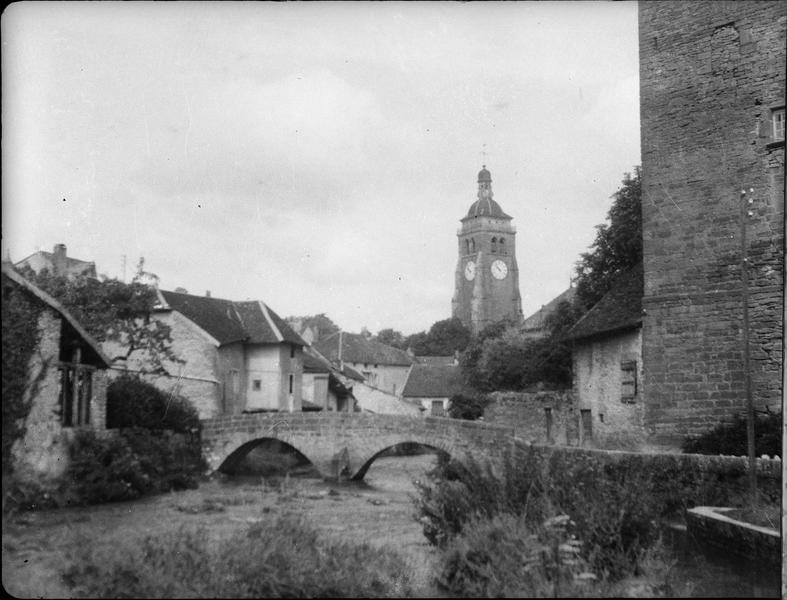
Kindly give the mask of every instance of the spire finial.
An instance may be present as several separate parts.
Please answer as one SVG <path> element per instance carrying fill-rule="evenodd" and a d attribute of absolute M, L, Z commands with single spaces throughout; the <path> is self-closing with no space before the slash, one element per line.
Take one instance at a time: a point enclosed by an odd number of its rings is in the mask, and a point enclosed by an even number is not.
<path fill-rule="evenodd" d="M 487 155 L 486 148 L 486 143 L 482 144 L 482 150 L 480 154 L 482 155 L 482 168 L 486 168 L 486 159 Z"/>

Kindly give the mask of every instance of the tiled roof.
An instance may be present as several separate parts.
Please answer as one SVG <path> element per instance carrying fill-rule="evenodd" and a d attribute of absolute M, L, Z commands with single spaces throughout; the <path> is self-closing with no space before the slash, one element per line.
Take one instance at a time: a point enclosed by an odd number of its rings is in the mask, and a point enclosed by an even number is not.
<path fill-rule="evenodd" d="M 348 362 L 407 366 L 413 364 L 414 360 L 407 352 L 385 344 L 368 339 L 361 335 L 344 332 L 337 332 L 323 339 L 316 341 L 313 345 L 322 355 L 332 361 L 339 360 L 339 338 L 342 342 L 341 360 Z"/>
<path fill-rule="evenodd" d="M 325 362 L 310 354 L 305 352 L 303 355 L 303 364 L 304 372 L 309 373 L 331 373 L 331 365 L 327 361 Z"/>
<path fill-rule="evenodd" d="M 576 288 L 570 287 L 543 306 L 536 312 L 524 319 L 522 327 L 525 331 L 538 331 L 544 328 L 547 317 L 553 313 L 558 307 L 561 302 L 565 301 L 572 302 L 576 294 Z"/>
<path fill-rule="evenodd" d="M 306 344 L 281 318 L 262 302 L 256 301 L 235 302 L 228 300 L 161 290 L 161 295 L 172 310 L 178 311 L 208 333 L 222 345 L 239 341 L 246 341 L 250 343 L 274 343 L 288 342 L 299 345 Z"/>
<path fill-rule="evenodd" d="M 643 273 L 642 262 L 620 276 L 615 282 L 612 287 L 572 328 L 567 334 L 566 339 L 577 340 L 633 328 L 640 327 L 642 320 Z"/>
<path fill-rule="evenodd" d="M 422 397 L 449 398 L 454 395 L 462 393 L 467 393 L 468 389 L 463 380 L 459 366 L 451 365 L 415 364 L 411 369 L 402 393 L 404 397 Z"/>
<path fill-rule="evenodd" d="M 61 275 L 82 275 L 93 278 L 97 278 L 95 263 L 69 257 L 64 257 L 64 264 L 65 272 Z M 27 265 L 32 267 L 36 262 L 45 266 L 51 272 L 55 272 L 55 262 L 53 253 L 45 251 L 38 251 L 16 263 L 17 268 Z M 39 270 L 44 267 L 39 267 Z"/>

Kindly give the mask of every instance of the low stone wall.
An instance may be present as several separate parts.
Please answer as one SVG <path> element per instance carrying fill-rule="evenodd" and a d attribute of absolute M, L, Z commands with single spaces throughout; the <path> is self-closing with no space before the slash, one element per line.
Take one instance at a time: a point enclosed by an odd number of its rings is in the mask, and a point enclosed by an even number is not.
<path fill-rule="evenodd" d="M 744 559 L 759 561 L 774 565 L 781 563 L 781 537 L 778 530 L 757 526 L 734 519 L 724 514 L 731 509 L 716 507 L 695 507 L 686 512 L 687 532 L 696 539 L 717 549 L 727 552 L 732 552 Z"/>
<path fill-rule="evenodd" d="M 644 472 L 650 472 L 662 482 L 664 494 L 682 494 L 681 503 L 687 506 L 710 505 L 735 506 L 747 500 L 749 489 L 747 457 L 649 452 L 633 452 L 538 444 L 533 444 L 521 438 L 515 441 L 519 451 L 535 451 L 545 457 L 557 453 L 588 457 L 602 464 L 627 462 Z M 782 487 L 782 462 L 777 458 L 756 458 L 758 492 L 763 500 L 774 503 L 780 502 Z"/>
<path fill-rule="evenodd" d="M 569 445 L 579 444 L 578 415 L 575 399 L 571 391 L 544 390 L 529 392 L 494 392 L 487 395 L 490 404 L 485 408 L 483 418 L 485 422 L 513 427 L 516 436 L 533 443 L 553 443 Z"/>

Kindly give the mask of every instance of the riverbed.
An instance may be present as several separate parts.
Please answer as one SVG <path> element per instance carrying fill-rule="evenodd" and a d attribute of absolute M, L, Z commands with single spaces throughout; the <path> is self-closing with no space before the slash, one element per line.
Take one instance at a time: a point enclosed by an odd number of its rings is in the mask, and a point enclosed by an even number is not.
<path fill-rule="evenodd" d="M 175 530 L 184 525 L 201 525 L 215 538 L 222 538 L 247 528 L 249 524 L 287 512 L 301 515 L 326 536 L 393 549 L 407 560 L 416 592 L 423 597 L 435 597 L 441 592 L 433 586 L 431 572 L 437 553 L 427 542 L 415 517 L 412 496 L 415 492 L 413 480 L 421 478 L 437 459 L 434 455 L 380 457 L 374 462 L 363 482 L 336 483 L 323 481 L 312 468 L 296 468 L 291 476 L 267 478 L 256 476 L 219 477 L 201 483 L 198 489 L 160 495 L 129 502 L 25 513 L 7 520 L 3 528 L 2 574 L 5 591 L 17 597 L 48 598 L 70 597 L 70 591 L 60 577 L 69 552 L 77 544 L 89 543 L 98 546 L 118 542 L 133 545 L 147 536 Z M 671 570 L 670 579 L 674 587 L 693 597 L 780 597 L 779 572 L 761 571 L 723 557 L 703 557 L 696 547 L 679 544 L 675 553 L 679 560 Z"/>
<path fill-rule="evenodd" d="M 25 513 L 9 520 L 3 528 L 2 575 L 5 590 L 16 597 L 62 598 L 71 594 L 59 575 L 68 552 L 74 544 L 89 542 L 98 545 L 120 539 L 129 544 L 146 536 L 174 530 L 182 525 L 197 524 L 205 527 L 216 537 L 228 536 L 258 520 L 287 512 L 300 514 L 324 534 L 351 541 L 390 547 L 404 556 L 411 568 L 412 579 L 419 595 L 431 598 L 439 593 L 430 583 L 429 572 L 435 553 L 421 533 L 421 527 L 415 519 L 411 495 L 415 490 L 412 482 L 433 466 L 436 457 L 432 455 L 382 457 L 374 463 L 363 482 L 330 483 L 324 481 L 308 470 L 286 477 L 266 478 L 249 476 L 215 479 L 201 483 L 198 489 L 166 494 L 129 502 Z"/>

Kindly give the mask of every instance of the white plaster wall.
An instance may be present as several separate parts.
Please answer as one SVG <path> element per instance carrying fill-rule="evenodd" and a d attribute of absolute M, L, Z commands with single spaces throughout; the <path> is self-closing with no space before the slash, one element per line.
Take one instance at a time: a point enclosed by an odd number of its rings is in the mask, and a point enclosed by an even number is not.
<path fill-rule="evenodd" d="M 410 369 L 410 365 L 391 365 L 377 364 L 376 368 L 374 363 L 348 362 L 344 362 L 360 373 L 367 371 L 376 374 L 376 384 L 368 381 L 365 383 L 382 391 L 390 393 L 394 395 L 400 395 L 406 382 Z"/>
<path fill-rule="evenodd" d="M 573 352 L 573 365 L 576 391 L 579 408 L 591 410 L 593 422 L 593 436 L 602 436 L 625 431 L 639 431 L 643 423 L 644 403 L 642 379 L 642 340 L 641 329 L 632 332 L 576 345 Z M 626 403 L 621 400 L 622 392 L 621 362 L 634 360 L 637 364 L 637 395 L 633 403 Z"/>
<path fill-rule="evenodd" d="M 381 414 L 422 414 L 417 406 L 403 401 L 400 397 L 389 394 L 360 382 L 355 382 L 353 386 L 353 394 L 357 401 L 357 405 L 360 410 Z"/>

